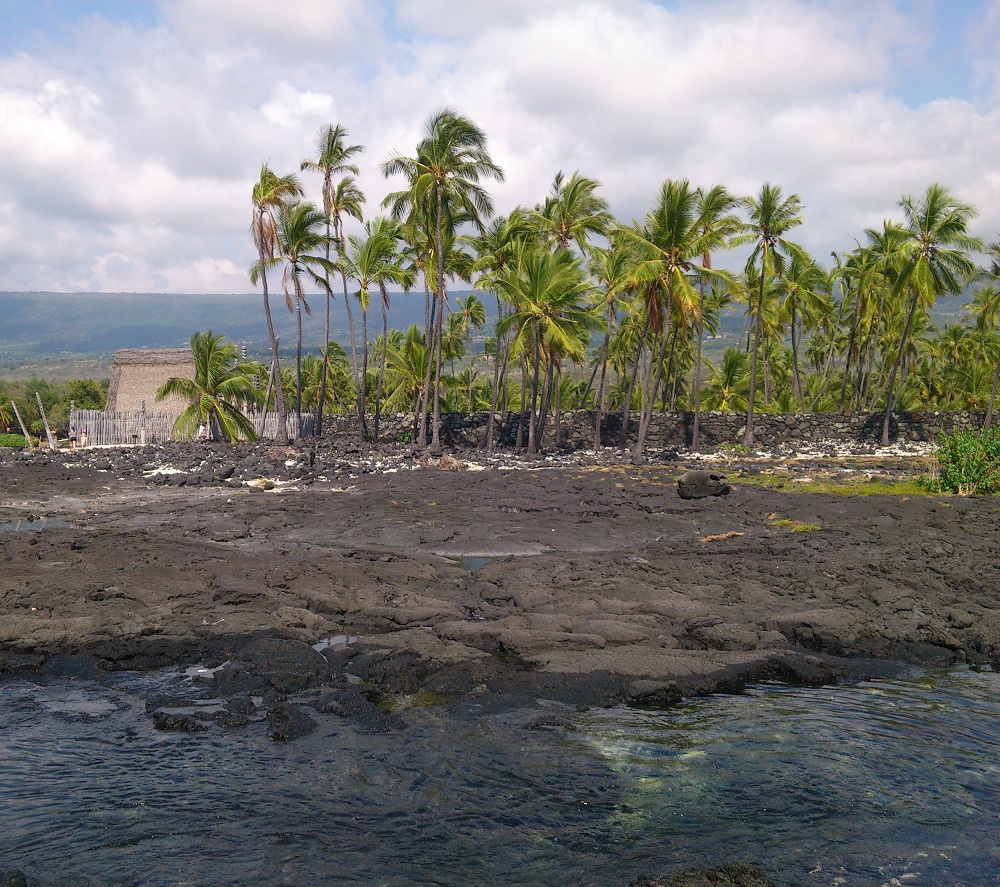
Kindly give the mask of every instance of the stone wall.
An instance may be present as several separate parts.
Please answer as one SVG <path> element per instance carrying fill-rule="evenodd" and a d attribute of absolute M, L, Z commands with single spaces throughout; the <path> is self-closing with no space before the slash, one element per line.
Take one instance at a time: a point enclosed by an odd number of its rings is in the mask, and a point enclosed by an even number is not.
<path fill-rule="evenodd" d="M 768 448 L 776 445 L 835 440 L 878 444 L 881 438 L 882 414 L 855 415 L 823 413 L 780 414 L 776 413 L 755 413 L 754 433 L 758 448 Z M 939 434 L 981 428 L 985 418 L 984 410 L 896 412 L 890 422 L 891 440 L 903 442 L 935 442 Z M 649 450 L 680 449 L 690 446 L 694 413 L 658 413 L 651 422 L 646 445 Z M 701 415 L 701 442 L 704 447 L 741 442 L 745 431 L 745 414 L 725 412 L 708 412 Z M 451 446 L 474 447 L 480 443 L 486 426 L 487 413 L 467 414 L 455 413 L 442 416 L 442 440 Z M 565 412 L 561 417 L 559 445 L 577 449 L 593 449 L 595 412 L 591 411 Z M 393 414 L 381 416 L 380 438 L 382 442 L 408 442 L 413 440 L 413 414 Z M 345 442 L 357 442 L 357 419 L 349 416 L 326 416 L 324 420 L 324 436 Z M 517 437 L 518 413 L 508 413 L 497 416 L 498 441 L 501 448 L 513 448 Z M 621 413 L 605 415 L 602 425 L 602 444 L 611 447 L 620 447 Z M 543 442 L 545 449 L 557 446 L 554 422 L 551 415 Z M 634 443 L 638 420 L 633 416 L 630 422 L 629 443 Z M 369 417 L 369 429 L 374 420 Z"/>

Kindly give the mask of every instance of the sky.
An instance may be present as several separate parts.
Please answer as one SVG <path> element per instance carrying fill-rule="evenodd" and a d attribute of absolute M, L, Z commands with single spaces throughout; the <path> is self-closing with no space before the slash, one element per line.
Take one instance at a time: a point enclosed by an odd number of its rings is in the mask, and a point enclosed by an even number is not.
<path fill-rule="evenodd" d="M 614 214 L 624 222 L 643 218 L 665 178 L 689 178 L 694 185 L 724 184 L 736 194 L 754 194 L 768 181 L 798 195 L 806 208 L 795 238 L 825 264 L 886 219 L 900 219 L 899 200 L 939 182 L 980 211 L 972 232 L 992 242 L 1000 233 L 1000 0 L 542 0 L 0 0 L 0 291 L 246 293 L 255 252 L 249 233 L 252 185 L 265 161 L 278 173 L 298 172 L 301 160 L 312 157 L 319 128 L 340 123 L 365 150 L 358 160 L 367 218 L 379 214 L 382 198 L 404 182 L 383 177 L 379 166 L 393 153 L 412 155 L 427 119 L 446 106 L 472 119 L 487 135 L 490 153 L 507 180 L 488 184 L 498 213 L 543 200 L 558 170 L 597 178 Z M 320 202 L 319 176 L 302 173 L 307 198 Z"/>

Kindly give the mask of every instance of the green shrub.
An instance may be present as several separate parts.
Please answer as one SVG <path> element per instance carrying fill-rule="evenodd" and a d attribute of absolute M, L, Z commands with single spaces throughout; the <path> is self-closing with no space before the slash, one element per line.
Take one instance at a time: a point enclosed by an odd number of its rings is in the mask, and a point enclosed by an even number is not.
<path fill-rule="evenodd" d="M 12 434 L 0 433 L 0 447 L 15 448 L 22 449 L 26 446 L 25 439 L 22 434 Z"/>
<path fill-rule="evenodd" d="M 951 435 L 944 434 L 940 436 L 938 457 L 939 465 L 939 474 L 937 478 L 928 478 L 927 485 L 940 491 L 964 494 L 989 494 L 1000 492 L 1000 430 L 989 430 L 978 434 L 973 431 L 958 431 Z"/>

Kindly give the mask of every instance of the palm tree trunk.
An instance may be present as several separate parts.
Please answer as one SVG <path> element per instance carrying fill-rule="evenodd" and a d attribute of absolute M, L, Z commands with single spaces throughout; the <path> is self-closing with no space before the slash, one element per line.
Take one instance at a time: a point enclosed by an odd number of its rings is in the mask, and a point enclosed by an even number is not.
<path fill-rule="evenodd" d="M 325 269 L 324 278 L 326 286 L 325 291 L 325 318 L 323 352 L 323 370 L 320 383 L 319 400 L 316 416 L 316 423 L 314 427 L 314 436 L 322 436 L 322 431 L 326 392 L 329 356 L 330 323 L 332 294 L 330 286 L 329 270 Z M 330 255 L 330 223 L 329 216 L 327 213 L 326 228 L 325 257 L 328 264 Z"/>
<path fill-rule="evenodd" d="M 345 272 L 341 270 L 343 297 L 348 320 L 351 350 L 352 368 L 355 386 L 356 398 L 356 404 L 355 409 L 358 420 L 359 439 L 364 440 L 366 433 L 363 404 L 363 396 L 359 382 L 355 324 L 348 294 L 346 276 Z"/>
<path fill-rule="evenodd" d="M 543 385 L 536 443 L 538 449 L 542 449 L 542 443 L 552 402 L 554 397 L 555 371 L 554 361 L 550 358 L 546 362 L 545 379 Z"/>
<path fill-rule="evenodd" d="M 443 231 L 443 188 L 440 180 L 436 185 L 436 257 L 437 268 L 436 285 L 436 302 L 435 335 L 436 361 L 434 383 L 434 400 L 431 451 L 437 453 L 441 451 L 440 430 L 440 377 L 443 337 L 443 318 L 445 293 L 444 278 Z"/>
<path fill-rule="evenodd" d="M 639 368 L 642 358 L 643 346 L 650 327 L 650 317 L 648 311 L 642 333 L 638 340 L 625 400 L 622 411 L 622 424 L 620 440 L 620 447 L 625 450 L 628 446 L 628 434 L 632 401 Z"/>
<path fill-rule="evenodd" d="M 670 351 L 667 361 L 667 365 L 669 368 L 671 383 L 671 392 L 669 406 L 669 412 L 674 413 L 676 406 L 676 400 L 679 375 L 678 357 L 677 352 L 678 330 L 678 326 L 674 325 L 672 333 Z"/>
<path fill-rule="evenodd" d="M 984 423 L 983 430 L 989 429 L 993 427 L 994 410 L 998 389 L 1000 385 L 1000 359 L 998 359 L 997 365 L 994 374 L 990 398 Z"/>
<path fill-rule="evenodd" d="M 525 446 L 524 439 L 524 422 L 526 410 L 528 386 L 528 380 L 527 361 L 526 357 L 523 353 L 520 358 L 521 378 L 521 389 L 520 406 L 516 442 L 516 448 L 521 449 Z"/>
<path fill-rule="evenodd" d="M 601 434 L 602 418 L 604 410 L 606 386 L 606 373 L 610 341 L 610 332 L 606 332 L 599 354 L 600 358 L 600 375 L 598 383 L 598 391 L 595 406 L 595 426 L 594 446 L 595 452 L 599 452 L 602 447 L 602 438 Z"/>
<path fill-rule="evenodd" d="M 296 322 L 297 326 L 296 349 L 296 410 L 297 422 L 296 437 L 301 437 L 302 422 L 301 411 L 301 368 L 302 346 L 302 311 L 303 295 L 297 274 L 294 280 L 296 296 Z"/>
<path fill-rule="evenodd" d="M 504 351 L 502 365 L 498 355 L 502 344 L 498 335 L 496 342 L 496 353 L 494 359 L 494 380 L 491 398 L 490 411 L 481 447 L 489 451 L 493 451 L 495 416 L 497 411 L 501 382 L 505 375 L 508 357 L 507 333 L 505 332 L 503 339 L 503 347 Z M 498 311 L 498 326 L 503 317 L 503 312 L 501 300 L 498 295 L 497 299 Z"/>
<path fill-rule="evenodd" d="M 425 381 L 423 389 L 419 396 L 418 413 L 418 427 L 417 444 L 421 449 L 427 447 L 427 418 L 428 414 L 434 352 L 433 348 L 434 338 L 434 319 L 437 308 L 437 299 L 436 294 L 431 298 L 429 283 L 425 270 L 424 277 L 425 301 L 425 315 L 430 312 L 426 318 L 425 331 L 425 344 L 428 350 L 427 368 L 425 374 Z"/>
<path fill-rule="evenodd" d="M 856 316 L 855 321 L 852 325 L 848 341 L 846 358 L 840 398 L 839 412 L 843 413 L 846 401 L 846 395 L 849 378 L 850 367 L 855 338 L 860 321 Z"/>
<path fill-rule="evenodd" d="M 530 403 L 530 413 L 528 431 L 528 450 L 533 453 L 537 451 L 536 437 L 537 433 L 537 412 L 539 388 L 540 352 L 540 344 L 538 340 L 538 332 L 536 329 L 533 353 L 533 360 Z"/>
<path fill-rule="evenodd" d="M 642 457 L 645 440 L 654 410 L 656 393 L 659 387 L 663 371 L 663 367 L 667 350 L 668 337 L 664 329 L 661 340 L 655 364 L 651 366 L 646 388 L 646 396 L 648 400 L 640 416 L 640 425 L 633 453 L 635 459 L 639 461 Z M 652 381 L 652 386 L 649 385 L 649 377 Z"/>
<path fill-rule="evenodd" d="M 791 339 L 793 358 L 793 366 L 794 378 L 797 394 L 800 409 L 804 409 L 805 404 L 799 368 L 796 309 L 795 301 L 793 299 L 791 309 Z"/>
<path fill-rule="evenodd" d="M 360 380 L 362 421 L 364 429 L 364 439 L 367 439 L 367 382 L 368 354 L 369 350 L 367 328 L 367 307 L 361 303 L 362 337 L 362 359 Z"/>
<path fill-rule="evenodd" d="M 697 326 L 696 364 L 694 370 L 694 377 L 693 381 L 694 389 L 693 395 L 694 399 L 694 414 L 691 449 L 697 452 L 700 445 L 701 385 L 702 353 L 703 348 L 704 322 L 700 318 Z M 703 293 L 700 300 L 699 319 L 703 305 Z"/>
<path fill-rule="evenodd" d="M 890 445 L 889 435 L 891 414 L 894 403 L 896 378 L 904 356 L 911 327 L 916 311 L 918 300 L 918 293 L 914 288 L 912 302 L 910 306 L 900 343 L 898 354 L 891 371 L 887 388 L 886 401 L 881 437 L 881 445 L 885 447 Z"/>
<path fill-rule="evenodd" d="M 431 452 L 440 453 L 442 447 L 440 436 L 441 415 L 440 406 L 441 373 L 443 350 L 443 321 L 445 293 L 443 283 L 438 286 L 441 295 L 438 299 L 436 323 L 435 344 L 435 370 L 433 390 L 433 410 L 432 429 Z"/>
<path fill-rule="evenodd" d="M 286 411 L 280 375 L 280 366 L 278 350 L 278 340 L 275 334 L 272 317 L 270 309 L 264 256 L 262 249 L 260 253 L 263 301 L 272 354 L 272 371 L 275 375 L 275 399 L 277 418 L 277 427 L 275 437 L 275 443 L 283 445 L 288 444 Z M 267 406 L 265 401 L 265 412 Z"/>
<path fill-rule="evenodd" d="M 385 371 L 388 342 L 387 341 L 387 306 L 388 298 L 384 285 L 380 284 L 382 320 L 382 346 L 375 403 L 375 421 L 374 436 L 376 445 L 380 439 L 380 426 L 381 402 Z"/>
<path fill-rule="evenodd" d="M 758 354 L 760 349 L 761 339 L 761 322 L 765 283 L 764 267 L 762 262 L 760 287 L 756 317 L 753 324 L 753 346 L 751 358 L 751 372 L 749 385 L 748 404 L 746 419 L 746 427 L 744 439 L 744 445 L 751 448 L 755 446 L 753 423 L 756 388 Z"/>

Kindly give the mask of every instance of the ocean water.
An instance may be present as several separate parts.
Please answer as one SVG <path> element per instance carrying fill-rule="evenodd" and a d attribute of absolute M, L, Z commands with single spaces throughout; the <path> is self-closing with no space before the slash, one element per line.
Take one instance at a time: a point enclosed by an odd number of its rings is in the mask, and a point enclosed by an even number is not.
<path fill-rule="evenodd" d="M 595 885 L 628 885 L 638 874 L 742 861 L 760 866 L 781 885 L 1000 885 L 1000 675 L 951 670 L 833 688 L 757 687 L 740 696 L 710 696 L 664 712 L 617 708 L 579 711 L 543 701 L 516 711 L 495 711 L 475 697 L 455 705 L 404 698 L 395 701 L 403 729 L 377 733 L 333 715 L 313 713 L 318 729 L 288 744 L 272 741 L 262 714 L 244 727 L 182 733 L 157 731 L 145 711 L 144 699 L 158 693 L 191 696 L 188 712 L 207 714 L 218 707 L 184 671 L 0 681 L 0 865 L 22 869 L 31 885 Z"/>

